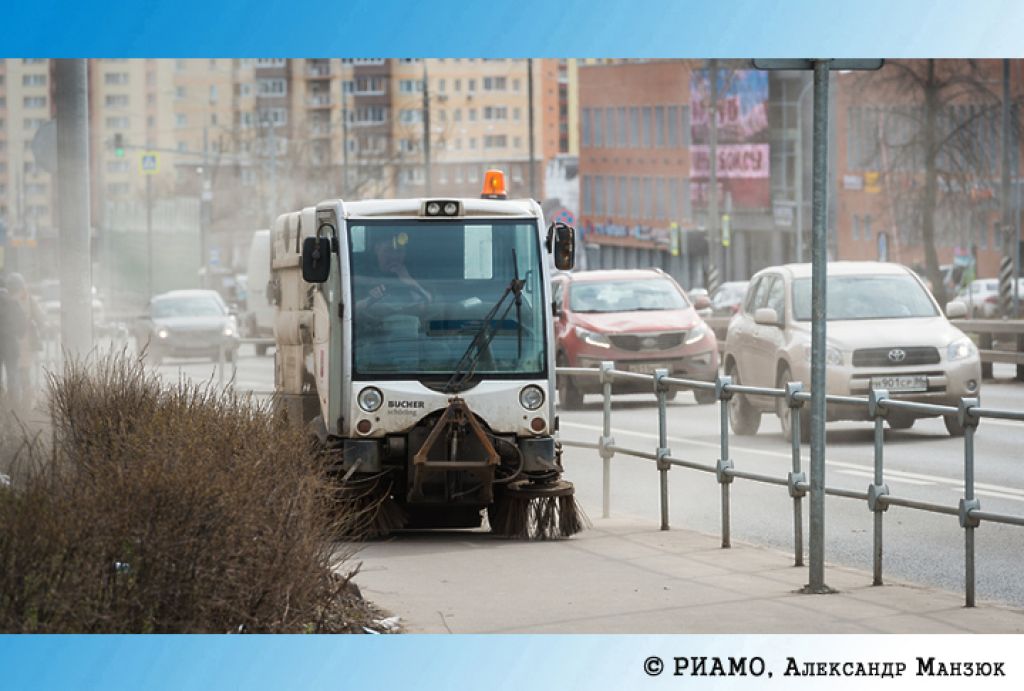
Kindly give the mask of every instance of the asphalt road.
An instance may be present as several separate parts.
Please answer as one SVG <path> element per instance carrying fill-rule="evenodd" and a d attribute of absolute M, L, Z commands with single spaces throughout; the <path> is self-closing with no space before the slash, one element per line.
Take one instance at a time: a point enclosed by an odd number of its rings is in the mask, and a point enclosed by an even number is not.
<path fill-rule="evenodd" d="M 963 592 L 964 534 L 954 516 L 892 506 L 884 516 L 884 576 Z M 919 420 L 910 431 L 885 430 L 885 480 L 893 495 L 955 508 L 963 492 L 963 439 L 949 438 L 941 419 Z M 984 510 L 1024 517 L 1024 423 L 985 419 L 976 434 L 976 493 Z M 739 479 L 732 484 L 732 540 L 793 550 L 793 504 L 785 488 Z M 1024 607 L 1024 527 L 985 523 L 976 531 L 977 597 Z M 873 518 L 864 501 L 829 496 L 825 508 L 825 561 L 871 571 Z M 873 429 L 870 423 L 830 423 L 827 428 L 826 485 L 864 493 L 873 478 Z M 689 393 L 681 393 L 668 409 L 669 443 L 673 456 L 714 466 L 719 455 L 718 406 L 697 406 Z M 718 534 L 721 526 L 720 489 L 712 474 L 683 468 L 670 470 L 670 526 Z M 643 518 L 656 528 L 660 522 L 658 473 L 652 461 L 620 455 L 612 460 L 611 516 Z M 756 437 L 730 437 L 730 453 L 736 468 L 784 479 L 791 468 L 790 448 L 774 416 L 765 416 Z M 614 398 L 612 424 L 616 445 L 653 453 L 657 446 L 657 411 L 652 394 Z M 602 464 L 596 451 L 568 448 L 564 457 L 568 478 L 576 484 L 578 498 L 592 519 L 601 520 Z M 258 358 L 250 346 L 243 346 L 233 375 L 237 389 L 270 392 L 273 379 L 273 353 Z M 583 411 L 560 411 L 562 438 L 596 443 L 602 426 L 600 397 L 588 395 Z M 1024 384 L 1010 380 L 1012 368 L 996 365 L 997 380 L 985 382 L 981 396 L 985 406 L 1024 411 Z M 220 370 L 210 361 L 169 359 L 160 369 L 165 377 L 220 381 Z M 809 502 L 804 500 L 805 560 Z M 809 446 L 803 445 L 803 468 L 809 470 Z M 230 364 L 223 373 L 224 381 L 232 379 Z"/>
<path fill-rule="evenodd" d="M 884 521 L 883 576 L 963 592 L 965 551 L 964 534 L 955 516 L 890 506 Z M 963 439 L 950 439 L 940 418 L 919 420 L 910 431 L 885 431 L 885 480 L 894 496 L 956 508 L 963 491 Z M 975 483 L 982 510 L 1024 517 L 1024 467 L 1020 444 L 1024 443 L 1024 423 L 984 419 L 975 437 Z M 731 539 L 793 551 L 793 503 L 786 488 L 737 478 L 731 488 Z M 986 523 L 976 530 L 977 597 L 1024 606 L 1024 527 Z M 825 501 L 825 561 L 872 570 L 873 516 L 864 501 L 830 496 Z M 873 477 L 873 427 L 871 423 L 830 423 L 827 427 L 826 486 L 865 492 Z M 670 526 L 721 534 L 721 492 L 713 474 L 674 466 L 669 473 Z M 699 406 L 684 392 L 668 408 L 669 446 L 674 457 L 714 466 L 719 455 L 719 411 L 717 406 Z M 645 516 L 654 527 L 660 524 L 659 479 L 654 462 L 618 454 L 611 462 L 611 516 Z M 730 436 L 730 455 L 737 469 L 785 479 L 792 466 L 790 445 L 774 416 L 764 416 L 759 434 L 749 437 Z M 657 409 L 652 396 L 620 396 L 613 401 L 612 434 L 617 446 L 653 453 L 657 446 Z M 566 475 L 576 484 L 579 498 L 592 517 L 601 517 L 602 463 L 595 451 L 575 449 L 566 451 Z M 585 410 L 561 413 L 562 438 L 596 443 L 602 428 L 601 397 L 586 398 Z M 1024 384 L 1010 382 L 1011 370 L 996 370 L 998 379 L 983 386 L 984 406 L 1024 411 Z M 807 551 L 809 500 L 803 501 L 805 560 Z M 809 469 L 809 445 L 802 446 L 803 472 Z"/>

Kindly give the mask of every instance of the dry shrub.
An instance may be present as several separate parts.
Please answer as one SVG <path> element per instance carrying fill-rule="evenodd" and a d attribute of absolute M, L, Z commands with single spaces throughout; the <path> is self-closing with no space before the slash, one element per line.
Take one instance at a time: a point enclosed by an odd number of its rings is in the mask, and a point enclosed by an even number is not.
<path fill-rule="evenodd" d="M 331 545 L 346 518 L 333 509 L 332 491 L 315 451 L 304 434 L 246 396 L 183 380 L 172 386 L 163 383 L 139 361 L 121 352 L 87 363 L 73 362 L 49 382 L 48 396 L 53 436 L 46 449 L 7 430 L 0 440 L 5 449 L 18 448 L 10 487 L 0 488 L 0 632 L 286 632 L 358 630 L 370 614 L 346 579 L 336 575 L 340 557 Z"/>

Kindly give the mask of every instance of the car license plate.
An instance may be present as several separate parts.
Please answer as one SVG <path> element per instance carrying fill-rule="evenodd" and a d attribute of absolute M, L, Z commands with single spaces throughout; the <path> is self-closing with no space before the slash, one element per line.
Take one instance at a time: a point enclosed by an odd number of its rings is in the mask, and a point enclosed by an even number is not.
<path fill-rule="evenodd" d="M 631 363 L 626 366 L 627 371 L 635 373 L 653 375 L 657 369 L 669 369 L 665 363 Z"/>
<path fill-rule="evenodd" d="M 871 377 L 871 389 L 884 389 L 890 392 L 922 392 L 927 391 L 928 386 L 927 377 L 922 375 L 893 375 L 893 376 Z"/>

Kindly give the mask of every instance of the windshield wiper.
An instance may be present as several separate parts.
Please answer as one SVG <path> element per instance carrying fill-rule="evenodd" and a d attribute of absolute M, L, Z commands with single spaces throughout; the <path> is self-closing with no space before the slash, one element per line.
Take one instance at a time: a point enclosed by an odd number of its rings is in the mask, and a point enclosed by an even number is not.
<path fill-rule="evenodd" d="M 497 320 L 497 324 L 502 324 L 512 307 L 516 307 L 518 358 L 522 356 L 522 326 L 521 315 L 522 293 L 525 281 L 519 278 L 518 265 L 515 249 L 512 253 L 514 269 L 514 277 L 491 309 L 484 318 L 483 322 L 460 359 L 443 390 L 446 393 L 456 393 L 463 390 L 473 375 L 478 362 L 498 331 L 495 326 L 495 316 L 504 305 L 504 311 Z M 514 296 L 513 302 L 505 305 L 510 294 Z"/>

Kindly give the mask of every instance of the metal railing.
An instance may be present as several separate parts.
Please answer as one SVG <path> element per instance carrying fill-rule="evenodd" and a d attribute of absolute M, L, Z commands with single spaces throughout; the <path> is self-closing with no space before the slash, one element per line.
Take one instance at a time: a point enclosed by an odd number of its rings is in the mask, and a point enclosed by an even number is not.
<path fill-rule="evenodd" d="M 714 474 L 720 486 L 722 548 L 731 547 L 730 486 L 734 480 L 740 479 L 785 487 L 793 501 L 794 564 L 803 567 L 802 499 L 813 490 L 802 468 L 800 408 L 812 398 L 799 382 L 793 382 L 780 389 L 733 384 L 729 377 L 719 376 L 714 383 L 669 377 L 666 369 L 659 369 L 652 375 L 615 370 L 613 362 L 602 362 L 600 369 L 559 367 L 558 376 L 582 376 L 598 378 L 602 386 L 603 404 L 603 427 L 597 443 L 560 439 L 563 446 L 597 450 L 603 463 L 602 517 L 610 517 L 611 460 L 616 453 L 654 461 L 659 472 L 661 529 L 669 530 L 668 498 L 668 471 L 674 466 Z M 892 399 L 885 390 L 872 390 L 867 397 L 826 395 L 826 403 L 867 407 L 869 417 L 874 420 L 874 477 L 865 492 L 825 486 L 823 494 L 864 501 L 874 516 L 873 555 L 873 585 L 882 585 L 883 514 L 891 506 L 957 516 L 965 537 L 965 597 L 968 608 L 975 606 L 975 529 L 982 521 L 1024 526 L 1024 517 L 982 511 L 979 499 L 975 495 L 974 435 L 982 418 L 1024 421 L 1024 413 L 980 407 L 976 398 L 962 398 L 958 407 L 921 403 Z M 964 428 L 964 494 L 956 507 L 892 495 L 885 483 L 883 423 L 890 412 L 955 416 Z M 785 478 L 738 470 L 730 457 L 728 402 L 737 394 L 782 399 L 791 411 L 790 437 L 792 453 L 792 468 Z M 720 456 L 715 465 L 687 460 L 673 456 L 667 445 L 667 392 L 681 390 L 714 390 L 719 403 Z M 615 381 L 648 382 L 657 396 L 658 418 L 658 446 L 653 452 L 623 447 L 617 444 L 611 434 L 612 388 Z"/>

